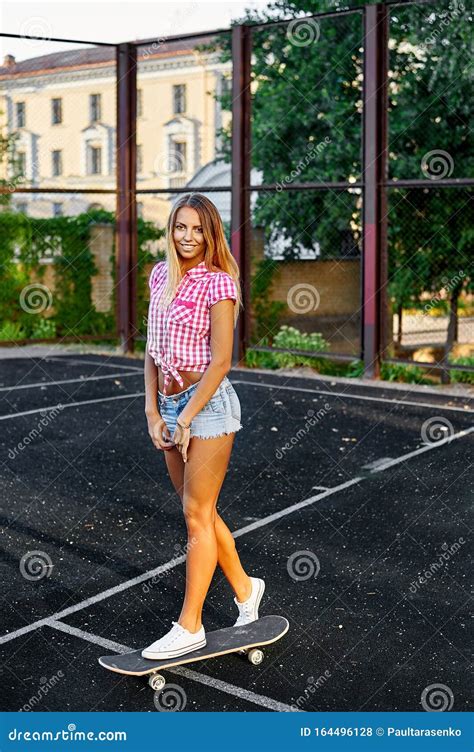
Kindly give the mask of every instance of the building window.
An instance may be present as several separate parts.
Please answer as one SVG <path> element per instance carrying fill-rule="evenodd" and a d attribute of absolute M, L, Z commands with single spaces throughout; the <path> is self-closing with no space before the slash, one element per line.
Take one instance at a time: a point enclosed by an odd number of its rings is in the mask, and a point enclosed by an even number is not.
<path fill-rule="evenodd" d="M 141 174 L 143 170 L 143 150 L 142 145 L 137 145 L 136 150 L 136 166 L 137 174 Z"/>
<path fill-rule="evenodd" d="M 25 177 L 26 172 L 26 153 L 20 151 L 16 153 L 16 168 L 18 175 Z"/>
<path fill-rule="evenodd" d="M 93 123 L 97 122 L 101 120 L 101 94 L 90 94 L 90 122 Z"/>
<path fill-rule="evenodd" d="M 18 202 L 16 205 L 17 212 L 26 215 L 27 213 L 27 202 Z"/>
<path fill-rule="evenodd" d="M 51 100 L 52 110 L 52 124 L 58 124 L 62 123 L 62 98 L 54 98 Z"/>
<path fill-rule="evenodd" d="M 232 92 L 232 79 L 231 77 L 223 76 L 221 80 L 221 95 L 224 96 L 230 96 Z"/>
<path fill-rule="evenodd" d="M 186 110 L 186 84 L 180 84 L 178 85 L 173 85 L 173 113 L 176 114 L 184 113 Z"/>
<path fill-rule="evenodd" d="M 186 142 L 172 141 L 172 150 L 169 157 L 169 171 L 173 173 L 181 173 L 187 171 L 186 162 L 187 153 L 186 148 Z"/>
<path fill-rule="evenodd" d="M 63 170 L 62 161 L 62 150 L 52 150 L 52 176 L 58 176 L 62 175 Z"/>
<path fill-rule="evenodd" d="M 99 175 L 102 171 L 101 166 L 102 156 L 102 152 L 101 147 L 97 147 L 89 146 L 88 151 L 88 168 L 87 173 L 93 175 Z"/>
<path fill-rule="evenodd" d="M 141 117 L 143 114 L 143 94 L 141 89 L 137 89 L 137 117 Z"/>
<path fill-rule="evenodd" d="M 16 125 L 18 128 L 25 127 L 26 119 L 25 102 L 16 102 Z"/>
<path fill-rule="evenodd" d="M 137 202 L 137 217 L 142 218 L 143 218 L 143 202 Z"/>
<path fill-rule="evenodd" d="M 55 217 L 59 217 L 63 216 L 63 205 L 60 203 L 53 203 L 53 216 Z"/>

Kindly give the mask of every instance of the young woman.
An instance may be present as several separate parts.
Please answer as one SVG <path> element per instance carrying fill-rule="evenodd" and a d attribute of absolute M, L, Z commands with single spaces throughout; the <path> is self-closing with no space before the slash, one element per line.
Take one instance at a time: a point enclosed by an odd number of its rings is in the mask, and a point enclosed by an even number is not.
<path fill-rule="evenodd" d="M 186 565 L 186 591 L 180 615 L 170 630 L 142 651 L 142 657 L 156 659 L 176 657 L 204 646 L 207 641 L 201 619 L 203 604 L 218 562 L 235 593 L 234 599 L 239 611 L 235 626 L 258 619 L 258 609 L 265 587 L 263 579 L 248 576 L 241 564 L 232 534 L 216 510 L 217 501 L 229 462 L 235 432 L 241 429 L 239 399 L 227 375 L 231 367 L 233 332 L 241 303 L 238 267 L 227 245 L 221 218 L 214 204 L 201 193 L 184 194 L 173 207 L 167 225 L 167 258 L 153 267 L 149 278 L 150 294 L 147 346 L 145 356 L 146 413 L 149 433 L 155 447 L 163 452 L 172 483 L 181 500 L 188 534 Z"/>

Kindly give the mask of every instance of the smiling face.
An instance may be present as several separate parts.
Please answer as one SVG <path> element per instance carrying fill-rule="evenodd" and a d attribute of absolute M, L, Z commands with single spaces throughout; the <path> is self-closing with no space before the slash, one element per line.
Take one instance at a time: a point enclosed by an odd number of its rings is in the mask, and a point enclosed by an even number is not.
<path fill-rule="evenodd" d="M 198 212 L 194 209 L 185 205 L 178 210 L 173 231 L 173 237 L 175 245 L 179 255 L 183 261 L 193 261 L 192 266 L 194 266 L 194 262 L 198 263 L 204 259 L 206 244 L 204 238 L 203 230 Z"/>

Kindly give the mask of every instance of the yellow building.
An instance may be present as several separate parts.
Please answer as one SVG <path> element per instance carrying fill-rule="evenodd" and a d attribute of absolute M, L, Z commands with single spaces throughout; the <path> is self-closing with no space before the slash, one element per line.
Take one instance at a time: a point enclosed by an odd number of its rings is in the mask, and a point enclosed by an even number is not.
<path fill-rule="evenodd" d="M 7 55 L 0 69 L 0 125 L 3 136 L 16 132 L 14 159 L 1 163 L 2 178 L 7 180 L 12 190 L 12 207 L 31 216 L 44 217 L 79 214 L 92 206 L 115 210 L 114 194 L 94 194 L 94 189 L 115 189 L 116 87 L 115 47 L 70 49 L 17 62 L 12 55 Z M 202 52 L 194 48 L 194 41 L 167 41 L 142 44 L 138 47 L 137 120 L 137 188 L 169 189 L 169 193 L 138 195 L 138 215 L 161 224 L 165 223 L 175 194 L 172 188 L 188 186 L 231 186 L 231 165 L 219 159 L 218 128 L 229 125 L 230 113 L 222 109 L 215 95 L 224 91 L 231 83 L 231 63 L 220 63 L 218 53 Z M 230 193 L 209 193 L 225 221 L 230 219 Z M 16 186 L 41 188 L 40 194 L 15 193 Z M 48 193 L 48 188 L 70 188 L 72 193 L 60 194 Z M 196 39 L 196 45 L 210 43 L 212 36 Z M 92 191 L 85 194 L 73 193 L 80 188 Z M 19 170 L 23 177 L 15 180 Z"/>

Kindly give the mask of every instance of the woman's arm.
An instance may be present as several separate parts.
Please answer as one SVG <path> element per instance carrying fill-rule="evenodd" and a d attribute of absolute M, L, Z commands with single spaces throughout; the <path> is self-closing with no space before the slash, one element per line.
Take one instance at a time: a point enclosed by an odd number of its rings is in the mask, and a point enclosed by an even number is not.
<path fill-rule="evenodd" d="M 147 416 L 159 416 L 158 403 L 157 405 L 158 383 L 158 369 L 152 357 L 146 348 L 145 353 L 144 375 L 145 387 L 145 412 Z"/>
<path fill-rule="evenodd" d="M 233 329 L 233 313 L 234 303 L 232 299 L 223 299 L 210 307 L 210 318 L 211 336 L 210 340 L 211 360 L 206 370 L 200 380 L 194 393 L 180 415 L 180 421 L 188 426 L 216 391 L 225 375 L 229 372 L 232 366 Z"/>
<path fill-rule="evenodd" d="M 149 434 L 155 447 L 161 450 L 168 450 L 174 447 L 169 430 L 159 411 L 157 402 L 158 386 L 158 369 L 153 359 L 146 349 L 145 354 L 144 376 L 145 384 L 145 412 L 147 419 Z"/>

